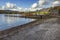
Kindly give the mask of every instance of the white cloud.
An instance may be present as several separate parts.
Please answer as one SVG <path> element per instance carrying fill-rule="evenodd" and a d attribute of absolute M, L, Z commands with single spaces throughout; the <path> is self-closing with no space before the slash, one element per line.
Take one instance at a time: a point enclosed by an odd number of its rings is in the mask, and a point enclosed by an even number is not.
<path fill-rule="evenodd" d="M 40 9 L 49 7 L 54 6 L 58 6 L 59 5 L 60 7 L 60 0 L 40 0 L 37 2 L 32 4 L 31 8 L 23 8 L 19 7 L 15 4 L 7 2 L 7 3 L 0 8 L 0 9 L 4 10 L 8 10 L 19 11 L 33 11 L 40 10 Z"/>
<path fill-rule="evenodd" d="M 30 8 L 29 11 L 36 11 L 37 9 L 36 8 L 32 9 L 34 8 Z"/>
<path fill-rule="evenodd" d="M 39 0 L 38 2 L 39 6 L 42 6 L 45 2 L 45 0 Z"/>
<path fill-rule="evenodd" d="M 32 8 L 36 8 L 37 7 L 37 3 L 34 3 L 32 6 Z"/>
<path fill-rule="evenodd" d="M 40 0 L 37 2 L 32 4 L 32 6 L 30 10 L 34 11 L 42 9 L 43 6 L 45 2 L 45 0 Z"/>
<path fill-rule="evenodd" d="M 17 11 L 21 11 L 22 8 L 17 6 L 16 4 L 10 3 L 8 2 L 0 8 L 2 10 L 10 10 Z"/>
<path fill-rule="evenodd" d="M 9 8 L 14 5 L 10 3 L 6 3 L 6 7 Z"/>
<path fill-rule="evenodd" d="M 39 1 L 33 4 L 33 8 L 38 9 L 47 8 L 53 6 L 60 6 L 60 0 L 39 0 Z M 34 5 L 35 5 L 35 6 L 34 7 Z"/>
<path fill-rule="evenodd" d="M 5 9 L 11 9 L 16 8 L 16 4 L 11 3 L 7 2 L 5 5 Z"/>
<path fill-rule="evenodd" d="M 52 6 L 60 6 L 60 1 L 54 1 L 52 4 Z"/>
<path fill-rule="evenodd" d="M 2 10 L 8 10 L 19 11 L 34 11 L 42 9 L 40 7 L 39 9 L 40 1 L 40 0 L 39 1 L 38 3 L 33 3 L 31 7 L 32 8 L 23 8 L 19 7 L 15 4 L 7 2 L 7 3 L 0 8 Z M 43 1 L 41 0 L 41 6 L 42 4 L 44 1 L 44 0 Z"/>
<path fill-rule="evenodd" d="M 18 11 L 25 11 L 23 12 L 27 11 L 31 11 L 30 10 L 29 8 L 23 8 L 19 7 L 15 4 L 7 2 L 4 6 L 3 5 L 1 10 L 7 10 Z"/>

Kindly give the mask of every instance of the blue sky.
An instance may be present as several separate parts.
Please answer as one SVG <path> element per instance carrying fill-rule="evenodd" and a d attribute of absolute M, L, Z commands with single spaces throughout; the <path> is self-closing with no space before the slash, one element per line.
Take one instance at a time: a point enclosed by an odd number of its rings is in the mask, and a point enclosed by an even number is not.
<path fill-rule="evenodd" d="M 0 9 L 3 10 L 12 10 L 16 11 L 14 10 L 19 11 L 23 11 L 21 10 L 26 11 L 24 10 L 28 11 L 32 11 L 39 10 L 45 8 L 57 6 L 60 6 L 60 0 L 0 0 Z"/>
<path fill-rule="evenodd" d="M 28 8 L 31 7 L 32 4 L 37 2 L 39 0 L 0 0 L 0 6 L 5 5 L 5 3 L 9 2 L 12 3 L 16 4 L 16 5 L 24 8 Z"/>

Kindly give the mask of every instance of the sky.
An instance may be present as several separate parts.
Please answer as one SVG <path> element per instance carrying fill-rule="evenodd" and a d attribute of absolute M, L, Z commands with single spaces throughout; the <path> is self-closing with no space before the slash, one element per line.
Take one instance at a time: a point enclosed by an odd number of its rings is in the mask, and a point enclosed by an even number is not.
<path fill-rule="evenodd" d="M 7 2 L 16 4 L 16 5 L 24 8 L 28 8 L 34 3 L 38 1 L 39 0 L 0 0 L 0 4 L 1 2 L 0 6 L 5 5 L 6 2 L 7 4 Z"/>
<path fill-rule="evenodd" d="M 0 0 L 0 10 L 7 10 L 20 11 L 34 11 L 39 10 L 45 8 L 57 6 L 60 6 L 60 0 Z"/>

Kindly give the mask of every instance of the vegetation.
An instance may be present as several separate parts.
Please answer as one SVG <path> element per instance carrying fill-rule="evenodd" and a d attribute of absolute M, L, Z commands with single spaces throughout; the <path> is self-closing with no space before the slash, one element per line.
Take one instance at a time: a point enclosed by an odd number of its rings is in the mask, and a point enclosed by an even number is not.
<path fill-rule="evenodd" d="M 45 9 L 33 12 L 22 12 L 14 11 L 4 10 L 0 10 L 0 15 L 1 13 L 10 14 L 20 14 L 28 16 L 39 15 L 50 15 L 51 13 L 51 11 L 56 10 L 59 12 L 60 15 L 60 6 L 56 6 L 56 7 L 47 8 Z"/>
<path fill-rule="evenodd" d="M 50 13 L 46 11 L 45 12 L 41 11 L 43 12 L 37 12 L 38 15 L 48 15 Z"/>

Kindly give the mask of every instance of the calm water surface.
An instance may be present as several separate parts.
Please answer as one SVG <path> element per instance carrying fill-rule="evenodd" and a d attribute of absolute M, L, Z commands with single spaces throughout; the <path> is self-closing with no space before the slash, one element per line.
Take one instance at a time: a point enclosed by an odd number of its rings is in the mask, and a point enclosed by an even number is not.
<path fill-rule="evenodd" d="M 34 21 L 34 19 L 22 18 L 15 17 L 11 17 L 7 16 L 9 17 L 5 16 L 5 14 L 0 14 L 0 31 L 7 29 L 18 26 L 18 25 L 22 25 L 28 23 L 32 21 Z M 16 14 L 15 13 L 15 15 L 16 15 Z"/>

